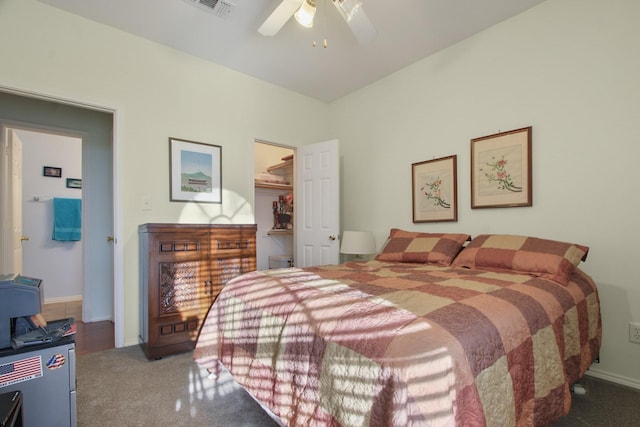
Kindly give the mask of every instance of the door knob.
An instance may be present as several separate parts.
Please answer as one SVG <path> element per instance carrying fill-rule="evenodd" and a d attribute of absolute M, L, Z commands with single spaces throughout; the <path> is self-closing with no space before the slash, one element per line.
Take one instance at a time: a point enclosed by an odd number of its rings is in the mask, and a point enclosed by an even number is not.
<path fill-rule="evenodd" d="M 106 242 L 111 242 L 115 241 L 114 237 L 112 236 L 107 236 L 106 240 L 108 241 Z"/>
<path fill-rule="evenodd" d="M 29 240 L 29 236 L 22 235 L 20 240 L 23 241 L 27 241 Z"/>
<path fill-rule="evenodd" d="M 330 234 L 329 239 L 333 241 L 336 240 L 336 236 L 335 235 L 331 235 Z"/>

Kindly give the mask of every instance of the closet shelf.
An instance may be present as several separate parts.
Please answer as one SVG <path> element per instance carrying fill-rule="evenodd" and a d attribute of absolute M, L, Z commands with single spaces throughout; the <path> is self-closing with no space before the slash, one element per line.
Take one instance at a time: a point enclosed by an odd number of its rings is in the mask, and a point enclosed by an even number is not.
<path fill-rule="evenodd" d="M 289 191 L 293 191 L 293 187 L 291 185 L 287 185 L 270 183 L 264 183 L 255 181 L 255 188 L 273 189 Z"/>
<path fill-rule="evenodd" d="M 282 163 L 277 164 L 268 168 L 267 167 L 267 172 L 271 173 L 272 172 L 277 170 L 282 169 L 293 166 L 293 159 L 289 160 L 288 160 Z"/>

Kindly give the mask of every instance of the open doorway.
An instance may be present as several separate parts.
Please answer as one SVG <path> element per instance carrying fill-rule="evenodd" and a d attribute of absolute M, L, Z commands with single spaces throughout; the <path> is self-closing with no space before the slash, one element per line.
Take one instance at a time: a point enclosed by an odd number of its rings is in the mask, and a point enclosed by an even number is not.
<path fill-rule="evenodd" d="M 255 145 L 255 191 L 254 198 L 257 229 L 256 251 L 257 269 L 262 270 L 272 268 L 289 267 L 294 265 L 294 230 L 293 226 L 294 204 L 293 198 L 294 190 L 294 149 L 262 141 L 256 140 Z"/>
<path fill-rule="evenodd" d="M 64 198 L 82 203 L 82 139 L 78 137 L 48 133 L 34 130 L 9 128 L 8 132 L 13 132 L 13 143 L 22 145 L 22 157 L 13 161 L 21 163 L 21 176 L 14 175 L 14 180 L 20 179 L 22 190 L 22 204 L 16 208 L 20 209 L 22 228 L 22 265 L 21 274 L 43 280 L 44 301 L 48 303 L 82 301 L 83 253 L 83 241 L 80 234 L 77 240 L 52 240 L 52 234 L 54 219 L 53 198 Z M 75 317 L 81 319 L 81 313 L 76 313 Z"/>
<path fill-rule="evenodd" d="M 61 178 L 48 178 L 52 180 L 59 179 L 63 184 L 65 192 L 79 189 L 66 187 L 66 178 L 74 178 L 70 184 L 73 188 L 81 185 L 82 203 L 82 241 L 79 255 L 70 253 L 55 265 L 69 282 L 78 282 L 69 271 L 80 264 L 80 297 L 82 301 L 81 317 L 84 322 L 106 322 L 110 324 L 111 336 L 114 337 L 114 322 L 114 289 L 113 204 L 113 148 L 112 144 L 113 126 L 113 113 L 95 110 L 17 94 L 0 92 L 0 124 L 3 128 L 3 140 L 7 134 L 6 129 L 18 129 L 21 134 L 24 130 L 41 132 L 61 136 L 72 136 L 81 139 L 80 165 L 77 172 L 70 166 L 61 169 Z M 49 191 L 38 194 L 22 194 L 20 200 L 31 201 L 29 208 L 48 209 L 53 197 L 63 193 Z M 14 201 L 6 195 L 14 177 L 3 168 L 2 203 Z M 11 233 L 3 232 L 2 259 L 15 243 Z M 57 302 L 56 297 L 76 299 L 79 294 L 55 296 L 55 288 L 45 292 L 45 305 L 47 300 Z M 13 222 L 13 208 L 3 208 L 2 213 L 3 227 L 8 221 Z M 29 167 L 38 169 L 41 176 L 44 166 L 57 166 L 46 164 Z M 38 260 L 28 259 L 26 265 L 33 262 L 44 264 L 41 254 Z M 43 278 L 43 289 L 53 288 Z M 80 176 L 67 176 L 65 169 L 71 173 L 80 173 Z M 66 312 L 59 317 L 78 317 L 77 315 L 66 316 Z M 27 151 L 24 156 L 29 156 L 33 152 Z M 67 152 L 68 147 L 61 150 Z"/>

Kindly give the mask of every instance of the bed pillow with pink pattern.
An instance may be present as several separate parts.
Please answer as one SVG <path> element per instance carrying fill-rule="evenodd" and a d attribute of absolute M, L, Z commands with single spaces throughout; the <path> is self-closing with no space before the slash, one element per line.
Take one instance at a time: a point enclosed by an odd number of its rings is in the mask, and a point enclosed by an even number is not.
<path fill-rule="evenodd" d="M 464 267 L 497 271 L 513 271 L 547 278 L 566 285 L 578 264 L 586 259 L 589 248 L 585 246 L 569 243 L 526 236 L 512 235 L 487 234 L 475 237 L 459 254 L 451 264 L 455 267 Z"/>
<path fill-rule="evenodd" d="M 421 263 L 448 266 L 460 251 L 464 243 L 468 240 L 470 236 L 466 234 L 424 233 L 406 231 L 394 228 L 390 232 L 389 238 L 380 252 L 375 259 L 380 261 L 393 262 Z"/>

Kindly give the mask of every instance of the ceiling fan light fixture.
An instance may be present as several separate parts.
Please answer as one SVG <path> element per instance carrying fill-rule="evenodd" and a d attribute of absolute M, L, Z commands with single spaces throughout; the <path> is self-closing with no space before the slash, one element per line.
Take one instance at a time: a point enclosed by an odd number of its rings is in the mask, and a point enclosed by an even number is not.
<path fill-rule="evenodd" d="M 315 0 L 305 0 L 305 1 L 294 15 L 298 23 L 307 28 L 313 27 L 313 19 L 315 14 L 316 8 Z"/>

